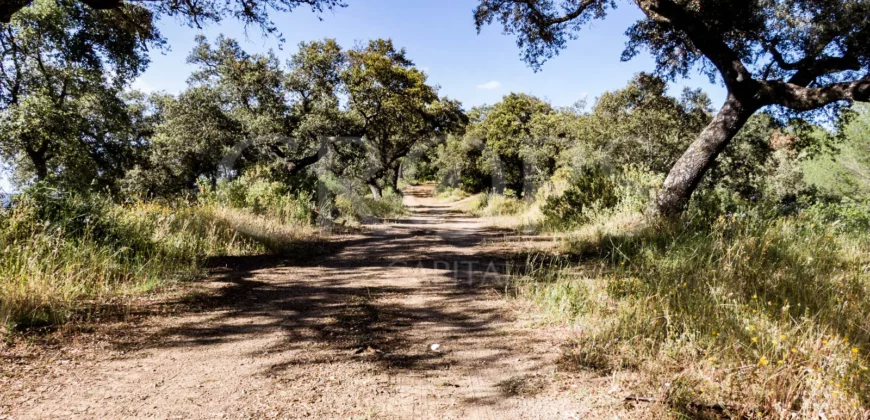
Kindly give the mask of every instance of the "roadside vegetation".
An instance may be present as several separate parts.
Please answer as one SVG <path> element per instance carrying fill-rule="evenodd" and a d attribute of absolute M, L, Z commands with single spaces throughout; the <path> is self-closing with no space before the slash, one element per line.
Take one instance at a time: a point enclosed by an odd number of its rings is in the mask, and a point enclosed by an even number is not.
<path fill-rule="evenodd" d="M 751 2 L 735 6 L 728 2 L 653 0 L 635 3 L 647 16 L 629 27 L 625 60 L 647 50 L 657 62 L 653 73 L 639 73 L 622 88 L 563 108 L 529 94 L 509 93 L 497 103 L 470 108 L 443 95 L 400 45 L 378 38 L 346 48 L 331 38 L 300 43 L 293 52 L 250 54 L 235 39 L 199 36 L 187 62 L 196 68 L 178 94 L 136 92 L 130 87 L 149 65 L 149 52 L 167 45 L 156 26 L 162 16 L 197 25 L 233 17 L 273 35 L 279 32 L 268 12 L 306 6 L 320 12 L 346 6 L 335 0 L 204 1 L 191 9 L 172 1 L 27 0 L 0 5 L 0 163 L 11 168 L 17 192 L 0 206 L 0 333 L 89 320 L 124 310 L 128 298 L 206 274 L 210 259 L 223 256 L 316 252 L 329 233 L 403 215 L 401 185 L 436 181 L 439 196 L 498 226 L 562 238 L 558 251 L 533 254 L 505 288 L 510 295 L 534 302 L 550 322 L 573 326 L 577 334 L 563 350 L 560 368 L 632 373 L 637 380 L 623 385 L 639 399 L 675 417 L 800 418 L 867 418 L 870 414 L 870 100 L 868 2 L 808 1 Z M 480 0 L 474 16 L 478 29 L 494 23 L 517 38 L 525 60 L 536 69 L 565 48 L 587 21 L 604 18 L 614 3 L 599 0 L 579 1 Z M 673 91 L 668 84 L 696 69 L 724 85 L 729 95 L 718 113 L 702 90 Z"/>
<path fill-rule="evenodd" d="M 639 378 L 629 391 L 670 414 L 691 416 L 860 418 L 868 412 L 870 389 L 870 304 L 870 197 L 864 192 L 869 118 L 866 105 L 857 106 L 838 134 L 816 126 L 804 132 L 763 113 L 753 118 L 712 168 L 713 174 L 699 189 L 685 214 L 677 220 L 661 220 L 647 214 L 670 163 L 703 125 L 706 113 L 703 94 L 687 92 L 682 98 L 668 97 L 661 82 L 642 75 L 623 89 L 603 95 L 588 109 L 554 109 L 532 97 L 523 98 L 524 107 L 511 104 L 518 96 L 477 111 L 486 118 L 473 120 L 464 137 L 452 137 L 437 150 L 436 166 L 442 169 L 441 198 L 455 201 L 492 224 L 529 233 L 555 234 L 563 240 L 555 253 L 531 254 L 505 290 L 511 295 L 534 302 L 549 322 L 569 324 L 578 334 L 563 350 L 561 367 L 604 373 L 635 372 Z M 558 132 L 549 154 L 537 153 L 515 168 L 535 168 L 538 181 L 497 190 L 475 187 L 494 176 L 492 168 L 509 168 L 494 150 L 461 146 L 498 140 L 477 135 L 532 138 L 534 130 Z M 527 113 L 527 124 L 512 132 L 500 132 L 497 119 L 502 107 Z M 672 141 L 649 142 L 650 134 Z M 451 149 L 465 150 L 465 156 L 445 152 Z M 522 121 L 518 114 L 504 119 Z"/>
<path fill-rule="evenodd" d="M 136 92 L 127 87 L 147 66 L 149 47 L 161 48 L 163 41 L 152 25 L 115 25 L 117 15 L 137 14 L 146 24 L 152 17 L 147 9 L 130 4 L 119 10 L 96 10 L 76 1 L 37 0 L 19 12 L 0 31 L 3 59 L 0 74 L 0 155 L 11 173 L 18 192 L 0 206 L 0 325 L 5 332 L 99 318 L 104 312 L 123 312 L 128 298 L 178 281 L 204 276 L 210 258 L 233 255 L 278 254 L 309 255 L 325 235 L 403 214 L 398 174 L 400 162 L 412 149 L 444 133 L 461 130 L 464 118 L 458 103 L 440 96 L 404 52 L 389 40 L 375 40 L 346 51 L 330 39 L 303 43 L 284 63 L 274 54 L 248 54 L 233 40 L 199 38 L 188 59 L 196 68 L 185 91 L 176 95 Z M 346 95 L 346 104 L 340 104 L 339 95 Z"/>

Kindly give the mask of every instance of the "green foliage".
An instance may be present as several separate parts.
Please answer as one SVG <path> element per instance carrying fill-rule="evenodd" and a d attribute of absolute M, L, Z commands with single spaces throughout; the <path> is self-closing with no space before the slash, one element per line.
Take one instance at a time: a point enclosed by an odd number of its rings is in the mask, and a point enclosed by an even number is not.
<path fill-rule="evenodd" d="M 590 209 L 605 209 L 614 207 L 620 199 L 617 195 L 617 182 L 614 176 L 608 175 L 600 167 L 588 167 L 566 176 L 568 186 L 562 193 L 547 197 L 541 208 L 545 219 L 544 223 L 551 227 L 559 226 L 563 228 L 578 226 L 590 220 Z"/>
<path fill-rule="evenodd" d="M 221 169 L 242 173 L 249 169 L 268 166 L 272 177 L 290 186 L 301 173 L 326 155 L 329 137 L 346 135 L 356 129 L 351 118 L 340 111 L 338 102 L 339 76 L 345 62 L 345 55 L 333 39 L 300 44 L 300 50 L 290 58 L 287 69 L 282 68 L 274 54 L 251 55 L 242 50 L 237 42 L 220 37 L 214 46 L 201 36 L 188 61 L 201 67 L 191 78 L 190 87 L 176 98 L 168 97 L 154 98 L 160 105 L 162 119 L 148 145 L 148 160 L 130 172 L 125 184 L 130 193 L 146 197 L 156 196 L 165 197 L 192 190 L 200 176 L 215 181 Z M 221 168 L 221 162 L 233 164 L 228 168 Z"/>
<path fill-rule="evenodd" d="M 162 111 L 162 119 L 148 145 L 147 161 L 128 173 L 123 183 L 127 194 L 144 198 L 168 197 L 193 190 L 200 176 L 216 180 L 222 157 L 227 154 L 235 143 L 242 140 L 242 128 L 238 121 L 225 114 L 219 100 L 221 93 L 208 87 L 197 87 L 184 92 L 177 97 L 158 97 Z"/>
<path fill-rule="evenodd" d="M 321 13 L 325 10 L 332 10 L 346 6 L 341 0 L 231 0 L 227 1 L 203 0 L 192 3 L 173 0 L 156 0 L 141 3 L 155 18 L 172 17 L 191 26 L 200 27 L 209 23 L 219 23 L 228 18 L 240 20 L 246 26 L 256 26 L 266 34 L 278 34 L 278 29 L 269 17 L 270 12 L 289 12 L 301 5 L 310 7 L 313 12 Z M 0 23 L 9 23 L 11 18 L 18 17 L 32 7 L 33 0 L 20 0 L 0 4 Z M 86 5 L 95 9 L 110 10 L 124 9 L 129 3 L 112 0 L 77 0 L 81 3 L 68 2 L 79 7 Z M 122 20 L 115 22 L 119 26 L 131 23 L 151 23 L 150 18 L 148 21 Z"/>
<path fill-rule="evenodd" d="M 444 142 L 440 144 L 434 149 L 436 166 L 438 167 L 438 178 L 440 185 L 455 188 L 459 188 L 466 192 L 474 193 L 484 191 L 491 186 L 491 176 L 483 159 L 483 143 L 478 141 L 468 135 L 464 136 L 449 135 Z M 472 110 L 472 115 L 476 114 Z"/>
<path fill-rule="evenodd" d="M 115 188 L 114 182 L 133 165 L 141 139 L 143 114 L 138 109 L 129 107 L 122 92 L 125 86 L 143 71 L 148 62 L 146 54 L 149 48 L 161 45 L 159 34 L 151 22 L 151 12 L 139 5 L 127 4 L 113 10 L 99 11 L 70 0 L 39 0 L 15 16 L 11 23 L 0 27 L 0 135 L 0 158 L 15 163 L 18 180 L 26 182 L 33 178 L 74 189 Z"/>
<path fill-rule="evenodd" d="M 870 29 L 866 17 L 870 11 L 870 3 L 859 1 L 854 2 L 803 0 L 734 3 L 715 0 L 680 1 L 652 0 L 634 2 L 645 15 L 625 31 L 629 39 L 621 59 L 630 60 L 646 49 L 656 60 L 656 74 L 668 80 L 689 76 L 691 69 L 698 69 L 712 80 L 720 78 L 729 92 L 721 112 L 699 136 L 670 170 L 655 205 L 656 212 L 663 217 L 681 213 L 713 162 L 743 126 L 747 118 L 761 109 L 796 127 L 810 127 L 809 122 L 834 121 L 845 105 L 857 101 L 870 101 L 867 73 L 870 68 Z M 558 54 L 589 20 L 603 19 L 617 3 L 607 0 L 567 0 L 560 2 L 545 0 L 480 0 L 474 14 L 477 29 L 497 21 L 507 33 L 516 35 L 518 46 L 523 50 L 525 61 L 537 69 L 547 60 Z M 658 162 L 643 162 L 655 169 Z M 653 131 L 659 141 L 668 139 Z M 806 121 L 795 123 L 798 114 Z"/>
<path fill-rule="evenodd" d="M 193 205 L 184 202 L 117 205 L 104 198 L 59 193 L 55 190 L 34 189 L 16 197 L 14 205 L 0 211 L 0 320 L 3 324 L 22 327 L 61 323 L 115 314 L 124 307 L 121 298 L 203 274 L 203 265 L 207 258 L 217 256 L 288 252 L 313 235 L 312 230 L 300 224 L 288 225 L 283 220 L 208 203 Z"/>
<path fill-rule="evenodd" d="M 855 115 L 842 127 L 843 133 L 843 140 L 837 144 L 837 149 L 834 153 L 817 155 L 801 163 L 802 168 L 806 175 L 806 182 L 818 188 L 824 193 L 837 196 L 844 196 L 859 200 L 870 198 L 870 140 L 870 107 L 866 104 L 858 104 L 854 107 Z"/>
<path fill-rule="evenodd" d="M 484 154 L 484 162 L 486 171 L 502 179 L 506 188 L 519 194 L 523 194 L 526 177 L 530 175 L 524 166 L 523 152 L 536 146 L 546 144 L 553 145 L 552 140 L 555 136 L 538 137 L 533 135 L 533 124 L 540 123 L 540 117 L 554 112 L 551 106 L 542 100 L 529 95 L 511 93 L 495 105 L 482 107 L 477 113 L 467 135 L 485 145 Z M 553 165 L 545 165 L 544 171 L 552 173 Z"/>
<path fill-rule="evenodd" d="M 814 206 L 797 216 L 772 217 L 764 212 L 721 217 L 712 224 L 638 225 L 612 225 L 609 220 L 574 238 L 567 251 L 581 255 L 594 269 L 578 274 L 571 266 L 545 259 L 532 265 L 514 284 L 519 294 L 533 298 L 557 320 L 581 323 L 585 328 L 563 360 L 564 365 L 606 371 L 630 367 L 642 373 L 635 392 L 655 393 L 662 382 L 684 381 L 691 401 L 702 404 L 717 403 L 734 407 L 735 414 L 759 411 L 772 418 L 792 412 L 808 417 L 822 409 L 848 418 L 867 408 L 870 379 L 866 368 L 870 364 L 868 326 L 870 283 L 865 269 L 870 242 L 866 229 L 868 207 L 853 204 L 843 207 L 832 205 Z M 664 393 L 663 397 L 677 409 L 676 395 Z"/>
<path fill-rule="evenodd" d="M 399 168 L 401 162 L 421 140 L 434 138 L 461 129 L 466 119 L 458 102 L 438 97 L 436 88 L 427 84 L 427 75 L 416 68 L 403 49 L 397 49 L 390 40 L 378 39 L 348 52 L 349 67 L 341 74 L 349 96 L 349 110 L 354 117 L 362 122 L 362 133 L 367 149 L 367 156 L 364 170 L 364 180 L 371 188 L 374 195 L 380 195 L 384 186 L 398 188 Z"/>
<path fill-rule="evenodd" d="M 387 188 L 382 197 L 378 198 L 351 193 L 347 194 L 341 194 L 335 197 L 335 208 L 337 212 L 337 216 L 336 220 L 341 223 L 350 224 L 356 224 L 362 221 L 370 221 L 371 218 L 382 219 L 395 218 L 403 215 L 405 211 L 402 200 L 402 196 Z"/>
<path fill-rule="evenodd" d="M 504 195 L 491 192 L 487 193 L 478 194 L 472 202 L 469 211 L 473 214 L 479 216 L 491 217 L 506 216 L 512 216 L 520 214 L 527 209 L 527 204 L 512 194 Z"/>
<path fill-rule="evenodd" d="M 662 79 L 640 73 L 624 88 L 601 96 L 590 111 L 585 111 L 582 103 L 570 108 L 555 109 L 545 102 L 527 95 L 511 94 L 495 105 L 476 109 L 471 112 L 471 122 L 464 137 L 449 137 L 436 150 L 440 178 L 443 185 L 460 187 L 470 192 L 479 192 L 495 187 L 496 180 L 503 179 L 507 189 L 525 196 L 546 185 L 559 168 L 577 168 L 591 166 L 618 168 L 629 165 L 640 165 L 659 173 L 666 173 L 689 143 L 710 120 L 709 99 L 698 91 L 685 90 L 679 99 L 665 95 L 666 85 Z"/>
<path fill-rule="evenodd" d="M 583 142 L 589 147 L 606 151 L 612 165 L 636 164 L 645 166 L 657 172 L 666 173 L 689 144 L 710 120 L 710 102 L 707 96 L 698 90 L 684 90 L 679 99 L 666 95 L 666 83 L 661 78 L 642 73 L 631 80 L 625 88 L 616 91 L 604 93 L 596 102 L 588 119 L 580 130 Z"/>
<path fill-rule="evenodd" d="M 222 180 L 218 182 L 216 188 L 212 189 L 207 183 L 199 183 L 199 200 L 204 203 L 216 203 L 221 206 L 246 210 L 258 215 L 267 216 L 288 225 L 309 226 L 316 222 L 317 211 L 314 194 L 306 190 L 300 190 L 294 194 L 284 183 L 272 180 L 262 171 L 255 170 L 247 173 L 241 177 L 230 181 Z"/>

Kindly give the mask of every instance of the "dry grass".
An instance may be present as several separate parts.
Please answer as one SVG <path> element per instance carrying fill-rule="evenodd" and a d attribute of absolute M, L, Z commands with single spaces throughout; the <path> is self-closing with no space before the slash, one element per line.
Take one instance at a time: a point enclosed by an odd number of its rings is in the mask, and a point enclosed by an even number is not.
<path fill-rule="evenodd" d="M 306 225 L 289 225 L 275 218 L 256 215 L 248 211 L 204 204 L 174 206 L 152 203 L 124 206 L 106 205 L 101 214 L 79 215 L 60 222 L 46 221 L 34 216 L 32 207 L 22 206 L 5 211 L 0 229 L 0 325 L 7 329 L 64 323 L 98 316 L 105 312 L 122 310 L 128 297 L 147 292 L 176 281 L 194 278 L 205 274 L 202 265 L 207 257 L 285 252 L 301 241 L 317 240 L 318 230 Z"/>
<path fill-rule="evenodd" d="M 607 372 L 635 370 L 641 382 L 630 392 L 664 402 L 674 415 L 782 418 L 867 418 L 870 413 L 870 238 L 866 231 L 856 231 L 810 216 L 773 218 L 761 217 L 722 217 L 710 225 L 650 225 L 639 214 L 625 214 L 582 227 L 565 245 L 563 252 L 574 256 L 571 264 L 547 258 L 532 263 L 514 284 L 516 293 L 537 303 L 553 322 L 570 322 L 582 331 L 564 353 L 563 366 Z"/>
<path fill-rule="evenodd" d="M 536 230 L 543 217 L 539 206 L 536 202 L 530 203 L 517 199 L 496 194 L 481 193 L 465 197 L 457 201 L 450 198 L 438 197 L 448 202 L 455 201 L 458 210 L 475 215 L 483 220 L 487 226 L 503 229 L 511 229 L 521 231 Z"/>

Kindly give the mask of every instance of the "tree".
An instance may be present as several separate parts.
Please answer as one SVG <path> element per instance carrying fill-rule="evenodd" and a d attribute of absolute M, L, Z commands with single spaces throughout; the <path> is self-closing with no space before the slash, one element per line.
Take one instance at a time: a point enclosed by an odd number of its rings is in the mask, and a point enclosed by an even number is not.
<path fill-rule="evenodd" d="M 155 97 L 156 106 L 160 108 L 161 120 L 148 144 L 147 159 L 128 173 L 125 181 L 126 193 L 142 197 L 167 196 L 195 189 L 197 180 L 201 177 L 215 181 L 219 174 L 221 160 L 243 136 L 243 127 L 226 113 L 221 104 L 220 92 L 208 86 L 197 86 L 186 90 L 175 98 L 168 95 Z"/>
<path fill-rule="evenodd" d="M 245 53 L 235 41 L 222 38 L 213 47 L 200 37 L 198 46 L 191 55 L 189 62 L 199 65 L 200 69 L 191 77 L 192 85 L 208 85 L 219 91 L 223 106 L 243 127 L 243 137 L 239 141 L 250 141 L 260 153 L 259 160 L 270 160 L 275 162 L 285 177 L 292 177 L 314 164 L 328 151 L 328 138 L 346 135 L 352 130 L 352 124 L 340 109 L 338 95 L 341 89 L 340 73 L 345 66 L 346 57 L 334 39 L 301 43 L 298 52 L 290 58 L 286 71 L 273 54 L 251 55 Z"/>
<path fill-rule="evenodd" d="M 680 213 L 710 166 L 751 116 L 761 108 L 771 107 L 786 115 L 822 109 L 835 111 L 845 103 L 870 100 L 870 19 L 870 2 L 858 0 L 781 0 L 773 1 L 743 0 L 736 2 L 716 0 L 634 0 L 646 16 L 627 30 L 629 40 L 622 59 L 631 59 L 645 47 L 655 56 L 657 73 L 669 79 L 687 75 L 695 67 L 712 78 L 720 77 L 728 91 L 726 102 L 718 113 L 677 161 L 669 173 L 657 197 L 656 211 L 659 215 L 668 216 Z M 564 48 L 590 20 L 604 18 L 614 2 L 607 0 L 564 0 L 558 3 L 552 0 L 481 0 L 474 14 L 478 30 L 497 19 L 507 32 L 517 35 L 517 44 L 523 51 L 523 58 L 536 69 Z"/>
<path fill-rule="evenodd" d="M 375 197 L 380 197 L 384 186 L 388 185 L 396 189 L 399 180 L 401 160 L 410 153 L 415 144 L 419 141 L 443 135 L 460 128 L 467 120 L 458 102 L 438 97 L 436 88 L 426 84 L 426 75 L 415 67 L 407 57 L 404 49 L 396 49 L 391 40 L 378 39 L 348 52 L 349 67 L 341 74 L 348 93 L 348 107 L 351 114 L 361 122 L 363 139 L 369 151 L 369 170 L 364 180 Z"/>
<path fill-rule="evenodd" d="M 39 180 L 86 186 L 94 179 L 99 186 L 111 184 L 129 163 L 127 158 L 140 137 L 135 131 L 135 113 L 128 108 L 122 93 L 125 86 L 142 72 L 147 64 L 146 52 L 149 47 L 160 44 L 159 34 L 151 24 L 151 12 L 138 6 L 128 5 L 107 11 L 96 11 L 73 1 L 38 0 L 34 5 L 17 14 L 10 25 L 0 26 L 0 152 L 5 159 L 19 162 L 18 173 L 26 179 L 32 176 Z"/>
<path fill-rule="evenodd" d="M 288 12 L 299 6 L 309 6 L 315 12 L 319 12 L 345 6 L 341 0 L 126 0 L 79 0 L 76 6 L 80 8 L 86 5 L 93 10 L 118 10 L 133 6 L 145 9 L 158 18 L 163 16 L 179 18 L 191 25 L 198 27 L 210 22 L 219 22 L 227 16 L 240 20 L 247 25 L 259 26 L 265 33 L 277 33 L 277 28 L 268 16 L 270 12 Z M 0 23 L 9 23 L 14 16 L 40 0 L 4 0 L 0 5 Z M 120 24 L 142 23 L 147 21 L 129 19 L 115 21 Z M 146 23 L 151 24 L 150 17 Z"/>
<path fill-rule="evenodd" d="M 289 173 L 293 174 L 316 163 L 329 152 L 329 147 L 334 144 L 336 139 L 345 136 L 359 136 L 362 130 L 357 121 L 340 106 L 339 95 L 346 91 L 341 75 L 348 65 L 347 55 L 333 38 L 321 41 L 309 42 L 301 42 L 299 52 L 288 61 L 289 73 L 285 81 L 285 86 L 294 102 L 291 108 L 291 113 L 294 130 L 292 135 L 295 141 L 293 153 L 296 157 L 288 162 Z M 286 159 L 288 155 L 275 152 Z"/>
<path fill-rule="evenodd" d="M 605 92 L 596 102 L 587 122 L 587 130 L 582 137 L 587 146 L 607 151 L 612 163 L 619 164 L 638 163 L 655 172 L 667 173 L 691 141 L 710 121 L 709 98 L 698 90 L 685 90 L 679 99 L 666 95 L 667 83 L 657 76 L 641 73 L 629 82 L 627 86 L 617 91 Z"/>
<path fill-rule="evenodd" d="M 140 183 L 138 193 L 148 195 L 167 195 L 194 188 L 198 177 L 215 180 L 222 168 L 241 172 L 256 165 L 270 166 L 273 177 L 287 182 L 325 155 L 329 138 L 345 135 L 351 125 L 338 105 L 339 73 L 343 67 L 344 57 L 340 47 L 332 40 L 302 43 L 299 52 L 290 59 L 286 71 L 272 53 L 251 55 L 242 50 L 236 41 L 220 37 L 213 46 L 201 36 L 188 61 L 199 66 L 190 79 L 190 87 L 177 98 L 162 98 L 164 116 L 153 140 L 150 163 L 141 167 L 130 181 L 130 186 Z M 231 169 L 219 167 L 232 152 L 238 155 Z"/>
<path fill-rule="evenodd" d="M 553 112 L 552 107 L 544 101 L 529 95 L 512 93 L 507 95 L 499 102 L 492 106 L 485 107 L 481 110 L 479 123 L 473 125 L 467 134 L 481 139 L 491 157 L 490 164 L 501 166 L 491 168 L 491 172 L 500 172 L 504 180 L 505 187 L 518 194 L 523 192 L 525 171 L 523 156 L 523 149 L 541 138 L 533 138 L 532 132 L 533 120 L 539 117 Z"/>

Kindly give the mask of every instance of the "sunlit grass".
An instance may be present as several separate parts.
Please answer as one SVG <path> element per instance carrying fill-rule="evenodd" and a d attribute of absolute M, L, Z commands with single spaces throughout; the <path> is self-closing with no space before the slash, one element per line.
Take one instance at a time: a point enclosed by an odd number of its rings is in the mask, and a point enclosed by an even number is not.
<path fill-rule="evenodd" d="M 581 331 L 565 352 L 562 366 L 606 372 L 621 370 L 637 371 L 640 381 L 630 392 L 648 396 L 690 416 L 702 414 L 703 408 L 720 405 L 731 415 L 778 418 L 863 418 L 870 407 L 870 235 L 866 230 L 844 229 L 845 225 L 809 216 L 776 218 L 723 216 L 711 224 L 651 225 L 640 215 L 622 215 L 582 227 L 565 246 L 564 252 L 576 262 L 570 264 L 545 258 L 529 265 L 512 285 L 516 293 L 537 303 L 551 321 L 571 323 Z"/>
<path fill-rule="evenodd" d="M 33 216 L 33 209 L 25 205 L 4 211 L 0 235 L 0 322 L 10 328 L 56 324 L 98 315 L 103 311 L 116 311 L 128 297 L 150 291 L 177 281 L 195 278 L 204 274 L 203 263 L 207 257 L 286 252 L 302 239 L 311 239 L 318 234 L 317 230 L 306 224 L 289 224 L 277 218 L 209 204 L 189 205 L 172 205 L 152 203 L 128 205 L 109 205 L 104 207 L 105 213 L 90 215 L 95 221 L 71 219 L 63 222 L 49 222 Z"/>

